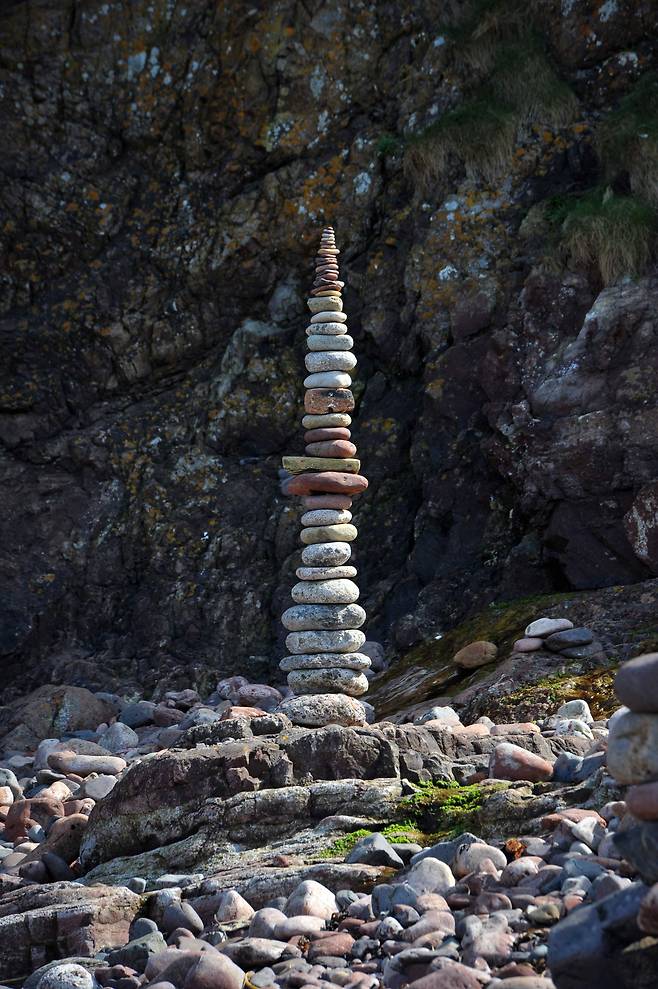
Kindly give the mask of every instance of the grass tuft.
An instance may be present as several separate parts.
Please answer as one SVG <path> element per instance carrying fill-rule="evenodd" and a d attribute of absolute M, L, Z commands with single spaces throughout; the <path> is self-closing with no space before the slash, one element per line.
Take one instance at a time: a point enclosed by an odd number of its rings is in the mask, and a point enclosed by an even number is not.
<path fill-rule="evenodd" d="M 603 167 L 604 180 L 610 182 L 627 173 L 632 193 L 658 207 L 658 75 L 652 72 L 644 75 L 621 101 L 617 109 L 608 115 L 598 128 L 596 138 L 597 151 Z"/>
<path fill-rule="evenodd" d="M 530 31 L 532 2 L 525 0 L 472 0 L 461 7 L 458 17 L 453 19 L 444 29 L 446 35 L 454 44 L 455 58 L 458 64 L 482 75 L 488 73 L 493 68 L 501 42 L 517 40 L 527 36 Z"/>
<path fill-rule="evenodd" d="M 403 143 L 401 139 L 390 133 L 384 133 L 379 139 L 376 146 L 377 155 L 381 157 L 387 157 L 394 154 L 403 147 Z"/>
<path fill-rule="evenodd" d="M 608 285 L 624 276 L 637 276 L 645 270 L 653 254 L 656 232 L 656 212 L 650 205 L 632 196 L 617 196 L 608 188 L 597 187 L 581 195 L 555 197 L 547 202 L 546 215 L 556 234 L 562 259 L 568 263 L 598 269 L 603 284 Z"/>

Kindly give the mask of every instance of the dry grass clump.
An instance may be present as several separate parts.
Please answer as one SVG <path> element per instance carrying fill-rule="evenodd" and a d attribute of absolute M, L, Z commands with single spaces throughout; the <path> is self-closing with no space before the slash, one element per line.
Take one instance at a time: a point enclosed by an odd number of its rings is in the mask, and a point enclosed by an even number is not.
<path fill-rule="evenodd" d="M 581 195 L 555 197 L 546 204 L 546 215 L 557 236 L 559 254 L 564 262 L 598 270 L 602 283 L 608 285 L 624 276 L 641 274 L 651 259 L 656 243 L 656 212 L 650 205 L 632 196 L 615 195 L 610 188 L 597 187 Z"/>
<path fill-rule="evenodd" d="M 617 109 L 608 115 L 599 126 L 596 136 L 596 145 L 606 181 L 613 181 L 621 175 L 627 174 L 631 192 L 658 207 L 658 75 L 652 72 L 644 75 L 621 101 Z"/>
<path fill-rule="evenodd" d="M 537 39 L 529 37 L 524 40 L 511 41 L 502 45 L 498 43 L 490 74 L 471 99 L 444 114 L 438 121 L 408 140 L 405 166 L 413 179 L 426 183 L 443 175 L 453 162 L 462 162 L 469 177 L 493 181 L 508 167 L 520 128 L 536 122 L 552 128 L 563 126 L 573 120 L 577 110 L 577 99 L 567 84 L 559 78 Z"/>

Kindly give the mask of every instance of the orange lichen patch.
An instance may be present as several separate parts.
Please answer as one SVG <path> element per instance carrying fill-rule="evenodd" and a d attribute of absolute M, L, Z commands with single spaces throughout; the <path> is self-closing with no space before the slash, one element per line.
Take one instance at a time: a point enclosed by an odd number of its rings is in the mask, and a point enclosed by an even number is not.
<path fill-rule="evenodd" d="M 86 198 L 87 198 L 93 201 L 99 201 L 100 196 L 97 190 L 92 188 L 85 192 Z"/>

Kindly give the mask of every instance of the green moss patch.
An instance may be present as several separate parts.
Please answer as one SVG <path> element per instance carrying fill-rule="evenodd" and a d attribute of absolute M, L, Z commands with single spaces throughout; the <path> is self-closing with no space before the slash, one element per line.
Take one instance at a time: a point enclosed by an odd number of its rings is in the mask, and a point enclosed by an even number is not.
<path fill-rule="evenodd" d="M 480 823 L 480 815 L 486 799 L 491 793 L 507 788 L 508 784 L 503 783 L 485 784 L 476 784 L 465 786 L 441 783 L 416 784 L 414 793 L 401 801 L 399 809 L 417 823 L 418 828 L 425 833 L 430 834 L 433 842 L 453 837 L 468 830 L 473 831 L 478 830 Z"/>
<path fill-rule="evenodd" d="M 570 700 L 583 698 L 589 704 L 595 719 L 606 719 L 620 706 L 613 689 L 614 679 L 618 666 L 602 669 L 595 669 L 585 673 L 563 674 L 545 678 L 502 697 L 492 697 L 486 708 L 486 714 L 498 723 L 525 721 L 535 721 L 554 714 L 558 706 Z"/>
<path fill-rule="evenodd" d="M 606 181 L 611 182 L 623 174 L 628 174 L 631 191 L 645 201 L 658 207 L 658 74 L 653 72 L 644 74 L 620 102 L 618 107 L 605 118 L 597 129 L 596 144 Z"/>

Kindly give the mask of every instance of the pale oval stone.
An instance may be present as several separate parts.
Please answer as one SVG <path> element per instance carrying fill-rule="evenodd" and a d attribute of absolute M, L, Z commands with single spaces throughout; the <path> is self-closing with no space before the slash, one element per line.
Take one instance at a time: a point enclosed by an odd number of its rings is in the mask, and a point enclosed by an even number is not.
<path fill-rule="evenodd" d="M 344 323 L 347 319 L 347 315 L 340 311 L 332 311 L 324 310 L 316 313 L 312 316 L 310 322 L 314 324 L 330 322 L 334 321 Z"/>
<path fill-rule="evenodd" d="M 343 307 L 342 299 L 338 297 L 331 298 L 327 297 L 322 298 L 314 297 L 310 297 L 307 301 L 307 305 L 310 311 L 314 314 L 324 311 L 342 311 Z"/>
<path fill-rule="evenodd" d="M 638 784 L 658 781 L 658 718 L 655 713 L 637 713 L 629 711 L 609 722 L 610 731 L 608 738 L 607 767 L 610 774 L 622 785 Z"/>
<path fill-rule="evenodd" d="M 354 541 L 358 534 L 356 527 L 350 523 L 346 523 L 336 525 L 314 526 L 303 529 L 300 534 L 301 541 L 307 545 L 311 544 L 326 543 L 331 541 L 348 542 Z"/>
<path fill-rule="evenodd" d="M 311 374 L 305 378 L 303 383 L 305 388 L 349 388 L 352 382 L 351 376 L 347 373 L 343 371 L 324 371 Z"/>
<path fill-rule="evenodd" d="M 301 524 L 305 526 L 332 525 L 351 522 L 352 518 L 352 513 L 346 510 L 319 509 L 306 512 L 301 519 Z"/>
<path fill-rule="evenodd" d="M 316 335 L 324 335 L 326 340 L 325 347 L 332 346 L 328 338 L 345 334 L 347 331 L 347 325 L 335 322 L 328 322 L 311 325 L 307 327 L 305 332 L 307 336 Z"/>
<path fill-rule="evenodd" d="M 559 631 L 564 631 L 574 627 L 573 622 L 567 619 L 540 618 L 528 625 L 525 630 L 525 636 L 544 638 Z"/>
<path fill-rule="evenodd" d="M 305 365 L 308 371 L 313 373 L 331 371 L 348 371 L 354 368 L 357 363 L 356 357 L 348 351 L 344 351 L 340 350 L 336 351 L 325 350 L 320 352 L 308 353 L 305 358 Z"/>
<path fill-rule="evenodd" d="M 359 597 L 359 588 L 354 582 L 348 579 L 339 579 L 326 581 L 308 582 L 302 581 L 294 585 L 291 592 L 293 600 L 298 603 L 321 604 L 349 604 L 357 601 Z"/>
<path fill-rule="evenodd" d="M 323 580 L 343 578 L 351 578 L 357 576 L 357 570 L 354 566 L 346 565 L 347 566 L 325 567 L 301 567 L 296 569 L 296 575 L 299 579 L 304 581 L 311 580 Z"/>
<path fill-rule="evenodd" d="M 315 543 L 304 548 L 302 552 L 302 562 L 308 566 L 339 566 L 349 560 L 351 555 L 351 548 L 348 542 L 326 542 L 324 543 Z"/>
<path fill-rule="evenodd" d="M 351 629 L 360 628 L 366 620 L 366 612 L 360 605 L 352 604 L 344 606 L 338 605 L 324 605 L 300 604 L 291 607 L 284 612 L 281 619 L 283 626 L 290 631 L 328 629 Z"/>
<path fill-rule="evenodd" d="M 302 419 L 302 424 L 306 429 L 341 426 L 347 427 L 351 424 L 352 420 L 350 415 L 345 413 L 326 413 L 324 414 L 306 414 Z"/>
<path fill-rule="evenodd" d="M 293 654 L 285 657 L 279 664 L 281 671 L 288 672 L 298 669 L 311 669 L 338 668 L 364 670 L 370 668 L 370 662 L 367 656 L 359 652 L 347 653 L 335 653 L 324 652 L 309 654 Z"/>
<path fill-rule="evenodd" d="M 290 632 L 286 638 L 286 647 L 290 653 L 298 654 L 325 653 L 331 654 L 356 652 L 365 642 L 365 634 L 359 630 L 343 629 L 345 630 L 310 630 Z"/>
<path fill-rule="evenodd" d="M 365 675 L 359 672 L 342 668 L 326 668 L 314 670 L 296 670 L 289 673 L 287 678 L 289 686 L 297 694 L 324 692 L 330 692 L 343 693 L 349 696 L 360 696 L 368 691 L 368 681 Z"/>
<path fill-rule="evenodd" d="M 365 725 L 367 721 L 365 708 L 359 701 L 354 698 L 339 694 L 318 693 L 286 698 L 277 709 L 277 713 L 285 714 L 293 724 L 306 727 L 316 727 L 332 724 L 337 724 L 343 726 L 356 726 Z"/>
<path fill-rule="evenodd" d="M 325 352 L 329 344 L 333 351 L 348 351 L 352 349 L 354 341 L 351 335 L 347 334 L 333 337 L 329 343 L 326 336 L 313 334 L 314 335 L 307 335 L 307 346 L 310 351 L 318 351 Z"/>

